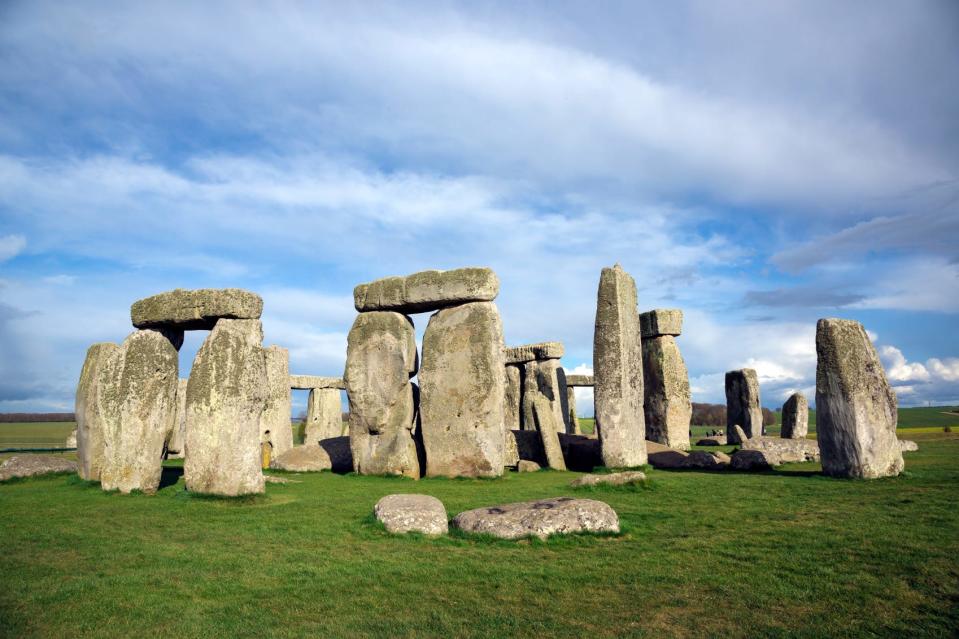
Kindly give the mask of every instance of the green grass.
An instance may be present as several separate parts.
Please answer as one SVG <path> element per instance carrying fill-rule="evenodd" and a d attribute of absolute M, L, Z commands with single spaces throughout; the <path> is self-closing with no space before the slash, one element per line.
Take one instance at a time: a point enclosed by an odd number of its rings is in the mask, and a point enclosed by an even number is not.
<path fill-rule="evenodd" d="M 9 448 L 51 448 L 65 445 L 65 440 L 76 426 L 76 422 L 36 422 L 34 423 L 0 423 L 0 449 Z"/>
<path fill-rule="evenodd" d="M 154 496 L 109 494 L 74 477 L 60 476 L 0 484 L 0 635 L 11 637 L 301 637 L 305 636 L 478 637 L 695 637 L 952 636 L 959 625 L 959 461 L 959 434 L 917 434 L 920 452 L 907 454 L 907 473 L 902 477 L 868 482 L 835 480 L 816 475 L 816 464 L 789 465 L 780 471 L 754 474 L 650 471 L 651 490 L 575 492 L 567 486 L 576 472 L 515 473 L 498 480 L 425 480 L 321 474 L 287 475 L 301 483 L 267 486 L 266 496 L 243 500 L 196 498 L 185 492 L 174 462 L 167 471 L 175 481 Z M 459 536 L 438 539 L 391 537 L 369 522 L 370 509 L 381 496 L 397 492 L 422 492 L 441 498 L 451 517 L 461 510 L 512 501 L 572 494 L 604 500 L 617 510 L 627 532 L 619 537 L 578 537 L 546 541 L 498 542 Z"/>

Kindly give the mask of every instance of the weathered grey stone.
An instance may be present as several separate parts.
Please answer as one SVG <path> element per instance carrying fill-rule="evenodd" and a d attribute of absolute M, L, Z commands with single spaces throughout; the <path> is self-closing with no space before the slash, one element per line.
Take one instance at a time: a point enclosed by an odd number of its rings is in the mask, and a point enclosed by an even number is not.
<path fill-rule="evenodd" d="M 725 376 L 725 387 L 727 410 L 727 444 L 736 444 L 740 442 L 732 426 L 739 425 L 747 437 L 758 436 L 762 434 L 762 416 L 758 378 L 755 369 L 746 368 L 727 372 Z"/>
<path fill-rule="evenodd" d="M 103 455 L 100 471 L 100 480 L 103 490 L 118 490 L 125 493 L 137 490 L 147 493 L 154 493 L 159 485 L 164 444 L 173 427 L 176 409 L 176 393 L 178 378 L 178 352 L 168 338 L 158 331 L 146 329 L 133 332 L 118 349 L 113 350 L 99 368 L 96 396 L 103 434 Z"/>
<path fill-rule="evenodd" d="M 187 386 L 186 414 L 187 423 L 184 474 L 187 489 L 193 492 L 226 496 L 262 493 L 264 488 L 260 451 L 260 424 L 265 406 L 268 382 L 265 355 L 262 346 L 263 333 L 260 321 L 252 319 L 221 319 L 216 324 L 196 355 Z"/>
<path fill-rule="evenodd" d="M 576 387 L 590 387 L 594 386 L 594 375 L 575 375 L 567 374 L 566 378 L 567 382 L 567 386 Z"/>
<path fill-rule="evenodd" d="M 808 433 L 808 402 L 805 396 L 799 392 L 795 392 L 787 399 L 782 408 L 781 415 L 781 437 L 788 439 L 802 439 L 806 437 Z"/>
<path fill-rule="evenodd" d="M 374 506 L 374 514 L 377 520 L 383 524 L 388 532 L 396 534 L 402 534 L 414 532 L 430 536 L 445 535 L 448 531 L 448 522 L 445 507 L 439 499 L 428 495 L 414 494 L 394 494 L 382 497 Z"/>
<path fill-rule="evenodd" d="M 585 532 L 619 532 L 619 522 L 617 514 L 608 504 L 595 500 L 560 497 L 474 509 L 460 513 L 452 521 L 454 527 L 469 533 L 486 534 L 505 539 L 518 539 L 533 536 L 544 539 L 553 534 L 567 534 Z"/>
<path fill-rule="evenodd" d="M 645 473 L 638 471 L 626 471 L 617 473 L 603 474 L 593 474 L 581 476 L 570 483 L 570 487 L 591 487 L 601 485 L 608 485 L 619 486 L 638 483 L 645 482 L 647 478 Z"/>
<path fill-rule="evenodd" d="M 560 443 L 552 405 L 541 393 L 533 392 L 531 396 L 533 416 L 536 427 L 540 434 L 542 441 L 547 463 L 550 468 L 556 470 L 566 470 L 562 449 Z"/>
<path fill-rule="evenodd" d="M 71 473 L 78 471 L 78 463 L 67 459 L 61 456 L 28 454 L 13 456 L 5 460 L 0 466 L 0 481 L 6 481 L 13 478 L 17 478 L 37 476 L 48 474 Z"/>
<path fill-rule="evenodd" d="M 521 426 L 522 374 L 520 366 L 514 365 L 507 365 L 505 368 L 505 376 L 506 384 L 504 392 L 504 422 L 507 430 L 519 430 Z"/>
<path fill-rule="evenodd" d="M 646 439 L 664 444 L 672 448 L 686 450 L 690 449 L 689 430 L 692 411 L 690 389 L 687 369 L 675 339 L 671 334 L 653 337 L 644 337 L 642 344 L 644 378 Z"/>
<path fill-rule="evenodd" d="M 836 319 L 820 319 L 817 324 L 816 346 L 817 352 L 817 384 L 816 388 L 817 436 L 824 473 L 833 477 L 872 478 L 898 475 L 904 468 L 902 453 L 896 434 L 897 414 L 896 396 L 889 385 L 877 353 L 862 325 L 855 321 Z"/>
<path fill-rule="evenodd" d="M 902 452 L 915 452 L 919 450 L 918 444 L 914 441 L 908 440 L 899 440 L 900 447 Z"/>
<path fill-rule="evenodd" d="M 506 364 L 522 364 L 528 362 L 562 358 L 565 352 L 564 345 L 560 342 L 545 342 L 506 348 L 505 352 Z"/>
<path fill-rule="evenodd" d="M 308 443 L 316 443 L 324 439 L 341 436 L 345 433 L 342 414 L 341 391 L 334 388 L 315 388 L 310 390 L 307 405 L 307 414 L 304 427 L 304 441 Z"/>
<path fill-rule="evenodd" d="M 567 418 L 569 433 L 578 435 L 581 434 L 581 430 L 577 413 L 574 387 L 567 385 L 566 387 L 567 401 Z"/>
<path fill-rule="evenodd" d="M 419 479 L 420 468 L 412 432 L 415 422 L 414 393 L 410 378 L 416 374 L 417 356 L 412 320 L 399 312 L 376 311 L 358 315 L 349 333 L 346 365 L 344 377 L 350 405 L 349 424 L 350 443 L 356 472 L 369 475 L 403 475 Z M 498 397 L 502 411 L 502 388 Z"/>
<path fill-rule="evenodd" d="M 691 451 L 683 462 L 683 468 L 711 470 L 722 470 L 729 466 L 731 460 L 729 456 L 721 452 Z"/>
<path fill-rule="evenodd" d="M 572 424 L 568 423 L 569 419 L 566 392 L 565 373 L 559 364 L 559 360 L 553 359 L 527 362 L 523 365 L 522 386 L 522 398 L 521 403 L 524 423 L 523 428 L 531 429 L 529 417 L 532 406 L 530 403 L 533 396 L 538 395 L 546 399 L 553 413 L 553 422 L 557 428 L 557 432 L 572 433 Z"/>
<path fill-rule="evenodd" d="M 404 277 L 390 277 L 357 286 L 354 290 L 355 309 L 360 312 L 375 311 L 396 311 L 402 313 L 416 313 L 433 311 L 463 303 L 493 301 L 499 292 L 499 282 L 495 273 L 489 268 L 474 268 L 470 267 L 445 271 L 433 270 L 420 272 Z"/>
<path fill-rule="evenodd" d="M 793 462 L 820 461 L 820 454 L 817 442 L 807 439 L 787 439 L 771 437 L 759 436 L 741 440 L 740 444 L 743 450 L 756 450 L 772 452 L 782 463 Z"/>
<path fill-rule="evenodd" d="M 75 449 L 77 446 L 77 430 L 75 427 L 71 432 L 66 439 L 64 443 L 64 447 L 70 449 Z"/>
<path fill-rule="evenodd" d="M 733 453 L 729 466 L 733 470 L 765 470 L 781 464 L 782 462 L 777 453 L 770 451 L 742 449 Z"/>
<path fill-rule="evenodd" d="M 320 389 L 334 389 L 345 390 L 346 386 L 344 380 L 338 377 L 327 377 L 308 375 L 289 375 L 289 385 L 291 389 L 305 390 Z"/>
<path fill-rule="evenodd" d="M 289 350 L 274 345 L 264 349 L 267 376 L 266 399 L 260 425 L 261 442 L 268 442 L 272 446 L 271 457 L 278 456 L 293 447 L 291 416 L 291 392 L 289 384 Z"/>
<path fill-rule="evenodd" d="M 75 403 L 75 416 L 77 423 L 77 444 L 78 474 L 83 480 L 99 481 L 103 455 L 103 418 L 97 398 L 97 385 L 99 381 L 99 372 L 104 363 L 121 347 L 112 343 L 97 343 L 89 347 L 83 366 L 77 388 Z"/>
<path fill-rule="evenodd" d="M 219 319 L 257 319 L 261 316 L 263 305 L 262 298 L 254 293 L 240 289 L 199 289 L 195 290 L 177 289 L 152 296 L 135 302 L 131 308 L 131 317 L 133 325 L 138 328 L 149 328 L 170 327 L 182 330 L 211 330 Z"/>
<path fill-rule="evenodd" d="M 295 472 L 318 472 L 332 469 L 332 461 L 325 449 L 314 443 L 311 443 L 292 447 L 272 458 L 270 465 L 271 469 Z"/>
<path fill-rule="evenodd" d="M 185 449 L 186 407 L 186 390 L 189 379 L 181 378 L 178 379 L 176 395 L 176 410 L 174 418 L 172 431 L 169 434 L 166 442 L 167 458 L 183 458 Z"/>
<path fill-rule="evenodd" d="M 646 445 L 648 456 L 648 463 L 655 468 L 660 469 L 674 469 L 685 468 L 689 454 L 688 452 L 671 448 L 657 442 L 646 441 Z"/>
<path fill-rule="evenodd" d="M 682 330 L 683 314 L 681 310 L 677 309 L 656 309 L 651 311 L 645 312 L 640 314 L 641 335 L 643 339 L 659 337 L 660 336 L 677 336 L 681 334 Z"/>
<path fill-rule="evenodd" d="M 598 288 L 593 357 L 595 414 L 604 463 L 608 467 L 627 467 L 638 466 L 646 463 L 643 374 L 641 342 L 638 321 L 636 285 L 632 277 L 617 264 L 612 268 L 603 268 Z"/>
<path fill-rule="evenodd" d="M 504 402 L 505 370 L 502 323 L 496 306 L 491 302 L 476 302 L 442 310 L 431 317 L 423 339 L 423 363 L 419 378 L 421 386 L 421 426 L 429 476 L 451 476 L 490 477 L 502 475 L 504 464 Z"/>
<path fill-rule="evenodd" d="M 517 465 L 517 472 L 523 473 L 526 472 L 536 472 L 541 470 L 541 466 L 534 461 L 528 460 L 520 460 Z"/>
<path fill-rule="evenodd" d="M 519 449 L 513 430 L 508 429 L 504 431 L 504 467 L 509 468 L 516 467 L 521 460 Z"/>

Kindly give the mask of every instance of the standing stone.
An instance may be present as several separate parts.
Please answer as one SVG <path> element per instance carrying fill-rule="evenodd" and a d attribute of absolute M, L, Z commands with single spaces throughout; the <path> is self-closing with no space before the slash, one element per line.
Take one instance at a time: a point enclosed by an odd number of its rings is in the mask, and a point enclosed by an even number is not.
<path fill-rule="evenodd" d="M 746 368 L 727 372 L 725 376 L 725 389 L 727 405 L 727 444 L 737 444 L 741 442 L 732 426 L 739 425 L 748 438 L 761 436 L 763 423 L 758 378 L 755 369 Z"/>
<path fill-rule="evenodd" d="M 571 386 L 567 386 L 566 391 L 567 394 L 568 420 L 571 427 L 572 434 L 581 434 L 581 432 L 576 407 L 575 392 L 574 394 L 575 387 Z"/>
<path fill-rule="evenodd" d="M 292 448 L 293 444 L 291 416 L 292 412 L 291 397 L 291 390 L 289 382 L 289 350 L 274 345 L 264 349 L 267 377 L 266 401 L 260 427 L 261 442 L 269 442 L 272 446 L 271 456 L 277 456 Z"/>
<path fill-rule="evenodd" d="M 646 436 L 647 440 L 661 443 L 675 449 L 686 450 L 690 449 L 689 430 L 692 412 L 690 389 L 687 370 L 681 354 L 673 336 L 669 335 L 642 339 L 644 372 Z"/>
<path fill-rule="evenodd" d="M 519 365 L 506 365 L 505 370 L 505 376 L 506 382 L 504 398 L 504 409 L 505 425 L 507 430 L 519 430 L 521 427 L 521 409 L 522 387 L 522 379 L 521 370 Z"/>
<path fill-rule="evenodd" d="M 186 409 L 186 390 L 189 379 L 183 378 L 179 378 L 176 393 L 176 411 L 172 430 L 168 437 L 166 444 L 167 454 L 167 458 L 182 458 L 184 455 L 185 443 Z"/>
<path fill-rule="evenodd" d="M 531 396 L 533 417 L 541 437 L 547 463 L 550 468 L 556 470 L 567 470 L 559 438 L 558 428 L 555 423 L 555 418 L 552 405 L 542 394 L 534 392 Z"/>
<path fill-rule="evenodd" d="M 314 444 L 322 440 L 342 436 L 344 430 L 340 390 L 333 388 L 314 388 L 309 391 L 304 442 Z"/>
<path fill-rule="evenodd" d="M 602 270 L 598 291 L 593 354 L 595 413 L 604 464 L 608 467 L 631 467 L 646 464 L 644 401 L 642 358 L 635 280 L 618 265 Z"/>
<path fill-rule="evenodd" d="M 232 496 L 265 492 L 260 453 L 260 426 L 267 399 L 268 380 L 261 322 L 257 320 L 221 319 L 216 324 L 196 355 L 187 388 L 186 412 L 187 422 L 184 472 L 187 490 L 199 493 Z"/>
<path fill-rule="evenodd" d="M 420 468 L 412 432 L 415 422 L 414 390 L 410 380 L 417 372 L 417 358 L 413 324 L 409 317 L 396 312 L 378 311 L 358 314 L 348 336 L 348 349 L 344 376 L 350 405 L 349 423 L 350 443 L 356 473 L 371 475 L 403 475 L 419 479 Z"/>
<path fill-rule="evenodd" d="M 796 392 L 791 395 L 783 405 L 781 413 L 782 424 L 781 429 L 781 437 L 789 439 L 804 439 L 808 432 L 808 401 L 802 393 Z"/>
<path fill-rule="evenodd" d="M 90 481 L 99 481 L 103 455 L 103 418 L 97 398 L 97 387 L 101 366 L 121 347 L 112 343 L 96 343 L 88 349 L 78 384 L 75 402 L 75 416 L 77 423 L 77 441 L 78 473 L 82 479 Z"/>
<path fill-rule="evenodd" d="M 433 476 L 495 477 L 502 474 L 504 466 L 504 409 L 505 361 L 502 323 L 496 305 L 491 302 L 475 302 L 438 311 L 431 317 L 423 339 L 423 362 L 420 374 L 422 433 L 427 462 L 426 475 Z"/>
<path fill-rule="evenodd" d="M 178 352 L 168 337 L 159 331 L 147 329 L 133 332 L 118 349 L 113 349 L 98 371 L 97 398 L 103 433 L 103 456 L 100 471 L 100 480 L 103 490 L 118 490 L 123 493 L 139 490 L 145 493 L 155 493 L 161 478 L 163 446 L 173 426 L 176 409 L 176 393 L 178 378 Z"/>
<path fill-rule="evenodd" d="M 897 475 L 905 468 L 900 446 L 896 435 L 897 413 L 897 398 L 889 385 L 877 353 L 862 325 L 856 321 L 837 319 L 820 319 L 817 324 L 816 346 L 817 352 L 817 382 L 816 386 L 817 436 L 824 473 L 831 476 L 868 479 Z"/>
<path fill-rule="evenodd" d="M 528 430 L 536 429 L 528 418 L 532 409 L 531 401 L 534 396 L 538 396 L 547 401 L 553 413 L 553 423 L 559 432 L 572 433 L 572 425 L 569 421 L 566 391 L 565 374 L 558 359 L 539 360 L 524 363 L 522 402 L 522 412 L 527 424 L 522 427 Z"/>

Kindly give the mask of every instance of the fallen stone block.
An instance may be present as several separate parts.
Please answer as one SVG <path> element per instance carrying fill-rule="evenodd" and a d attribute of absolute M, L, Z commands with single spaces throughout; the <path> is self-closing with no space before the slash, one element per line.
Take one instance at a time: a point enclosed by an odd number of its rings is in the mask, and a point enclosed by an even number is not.
<path fill-rule="evenodd" d="M 263 303 L 259 295 L 240 289 L 199 289 L 195 290 L 177 289 L 152 296 L 135 302 L 131 308 L 131 317 L 133 325 L 138 328 L 175 328 L 181 330 L 212 330 L 218 319 L 259 319 L 262 313 Z"/>
<path fill-rule="evenodd" d="M 726 445 L 726 437 L 708 437 L 697 440 L 696 445 L 699 446 L 719 446 Z"/>
<path fill-rule="evenodd" d="M 271 459 L 270 469 L 294 472 L 320 472 L 326 470 L 332 470 L 332 461 L 325 449 L 316 444 L 306 444 L 298 446 L 294 446 Z"/>
<path fill-rule="evenodd" d="M 393 311 L 410 314 L 433 311 L 470 302 L 488 302 L 495 299 L 499 291 L 499 282 L 495 273 L 490 268 L 462 268 L 447 271 L 429 270 L 402 277 L 390 277 L 359 285 L 354 290 L 355 309 L 360 312 L 379 311 Z"/>
<path fill-rule="evenodd" d="M 682 467 L 691 469 L 714 470 L 722 470 L 728 467 L 731 461 L 730 456 L 721 452 L 691 451 L 684 461 Z"/>
<path fill-rule="evenodd" d="M 918 444 L 916 442 L 909 440 L 899 440 L 900 447 L 902 452 L 914 452 L 919 450 Z"/>
<path fill-rule="evenodd" d="M 590 387 L 594 386 L 594 375 L 567 374 L 566 376 L 567 386 L 574 387 Z"/>
<path fill-rule="evenodd" d="M 732 454 L 729 469 L 742 471 L 749 470 L 766 470 L 781 464 L 782 462 L 778 455 L 771 451 L 741 449 Z"/>
<path fill-rule="evenodd" d="M 6 481 L 13 478 L 31 477 L 49 474 L 68 473 L 77 472 L 78 466 L 77 462 L 65 459 L 61 456 L 25 454 L 13 456 L 4 461 L 0 466 L 0 481 Z"/>
<path fill-rule="evenodd" d="M 533 461 L 527 460 L 520 460 L 517 465 L 517 472 L 523 473 L 528 472 L 536 472 L 541 470 L 541 466 L 537 463 Z"/>
<path fill-rule="evenodd" d="M 602 485 L 606 485 L 619 486 L 640 483 L 646 481 L 646 474 L 640 471 L 626 471 L 617 473 L 605 474 L 597 474 L 585 475 L 574 480 L 570 484 L 571 487 L 590 487 Z"/>
<path fill-rule="evenodd" d="M 544 539 L 551 535 L 587 532 L 619 532 L 619 520 L 617 514 L 609 505 L 597 500 L 560 497 L 474 509 L 460 513 L 452 521 L 453 527 L 469 533 L 486 534 L 505 539 L 518 539 L 533 536 Z"/>
<path fill-rule="evenodd" d="M 440 500 L 429 495 L 413 494 L 395 494 L 385 496 L 378 501 L 374 507 L 374 514 L 377 520 L 383 524 L 388 532 L 396 534 L 415 532 L 430 536 L 438 536 L 448 533 L 447 513 L 444 506 Z"/>

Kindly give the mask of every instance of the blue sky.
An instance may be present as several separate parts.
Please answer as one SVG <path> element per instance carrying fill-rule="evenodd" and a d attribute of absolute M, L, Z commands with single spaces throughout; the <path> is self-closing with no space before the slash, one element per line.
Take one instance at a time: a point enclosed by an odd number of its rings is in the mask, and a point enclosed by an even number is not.
<path fill-rule="evenodd" d="M 468 265 L 491 265 L 501 277 L 500 305 L 508 344 L 561 339 L 567 370 L 587 371 L 591 363 L 592 324 L 599 269 L 619 261 L 637 280 L 641 308 L 680 307 L 687 315 L 680 339 L 696 401 L 723 401 L 723 371 L 750 365 L 759 371 L 764 405 L 776 408 L 793 389 L 814 393 L 816 318 L 834 316 L 859 319 L 872 334 L 903 405 L 959 402 L 959 82 L 959 7 L 953 2 L 707 2 L 663 3 L 291 3 L 88 3 L 7 2 L 0 5 L 0 411 L 69 410 L 86 347 L 96 341 L 121 341 L 130 330 L 129 305 L 138 298 L 175 287 L 245 287 L 263 295 L 266 340 L 289 348 L 294 373 L 341 374 L 355 284 L 388 275 Z M 191 334 L 180 358 L 185 370 L 203 335 Z M 415 316 L 420 333 L 428 318 Z"/>

